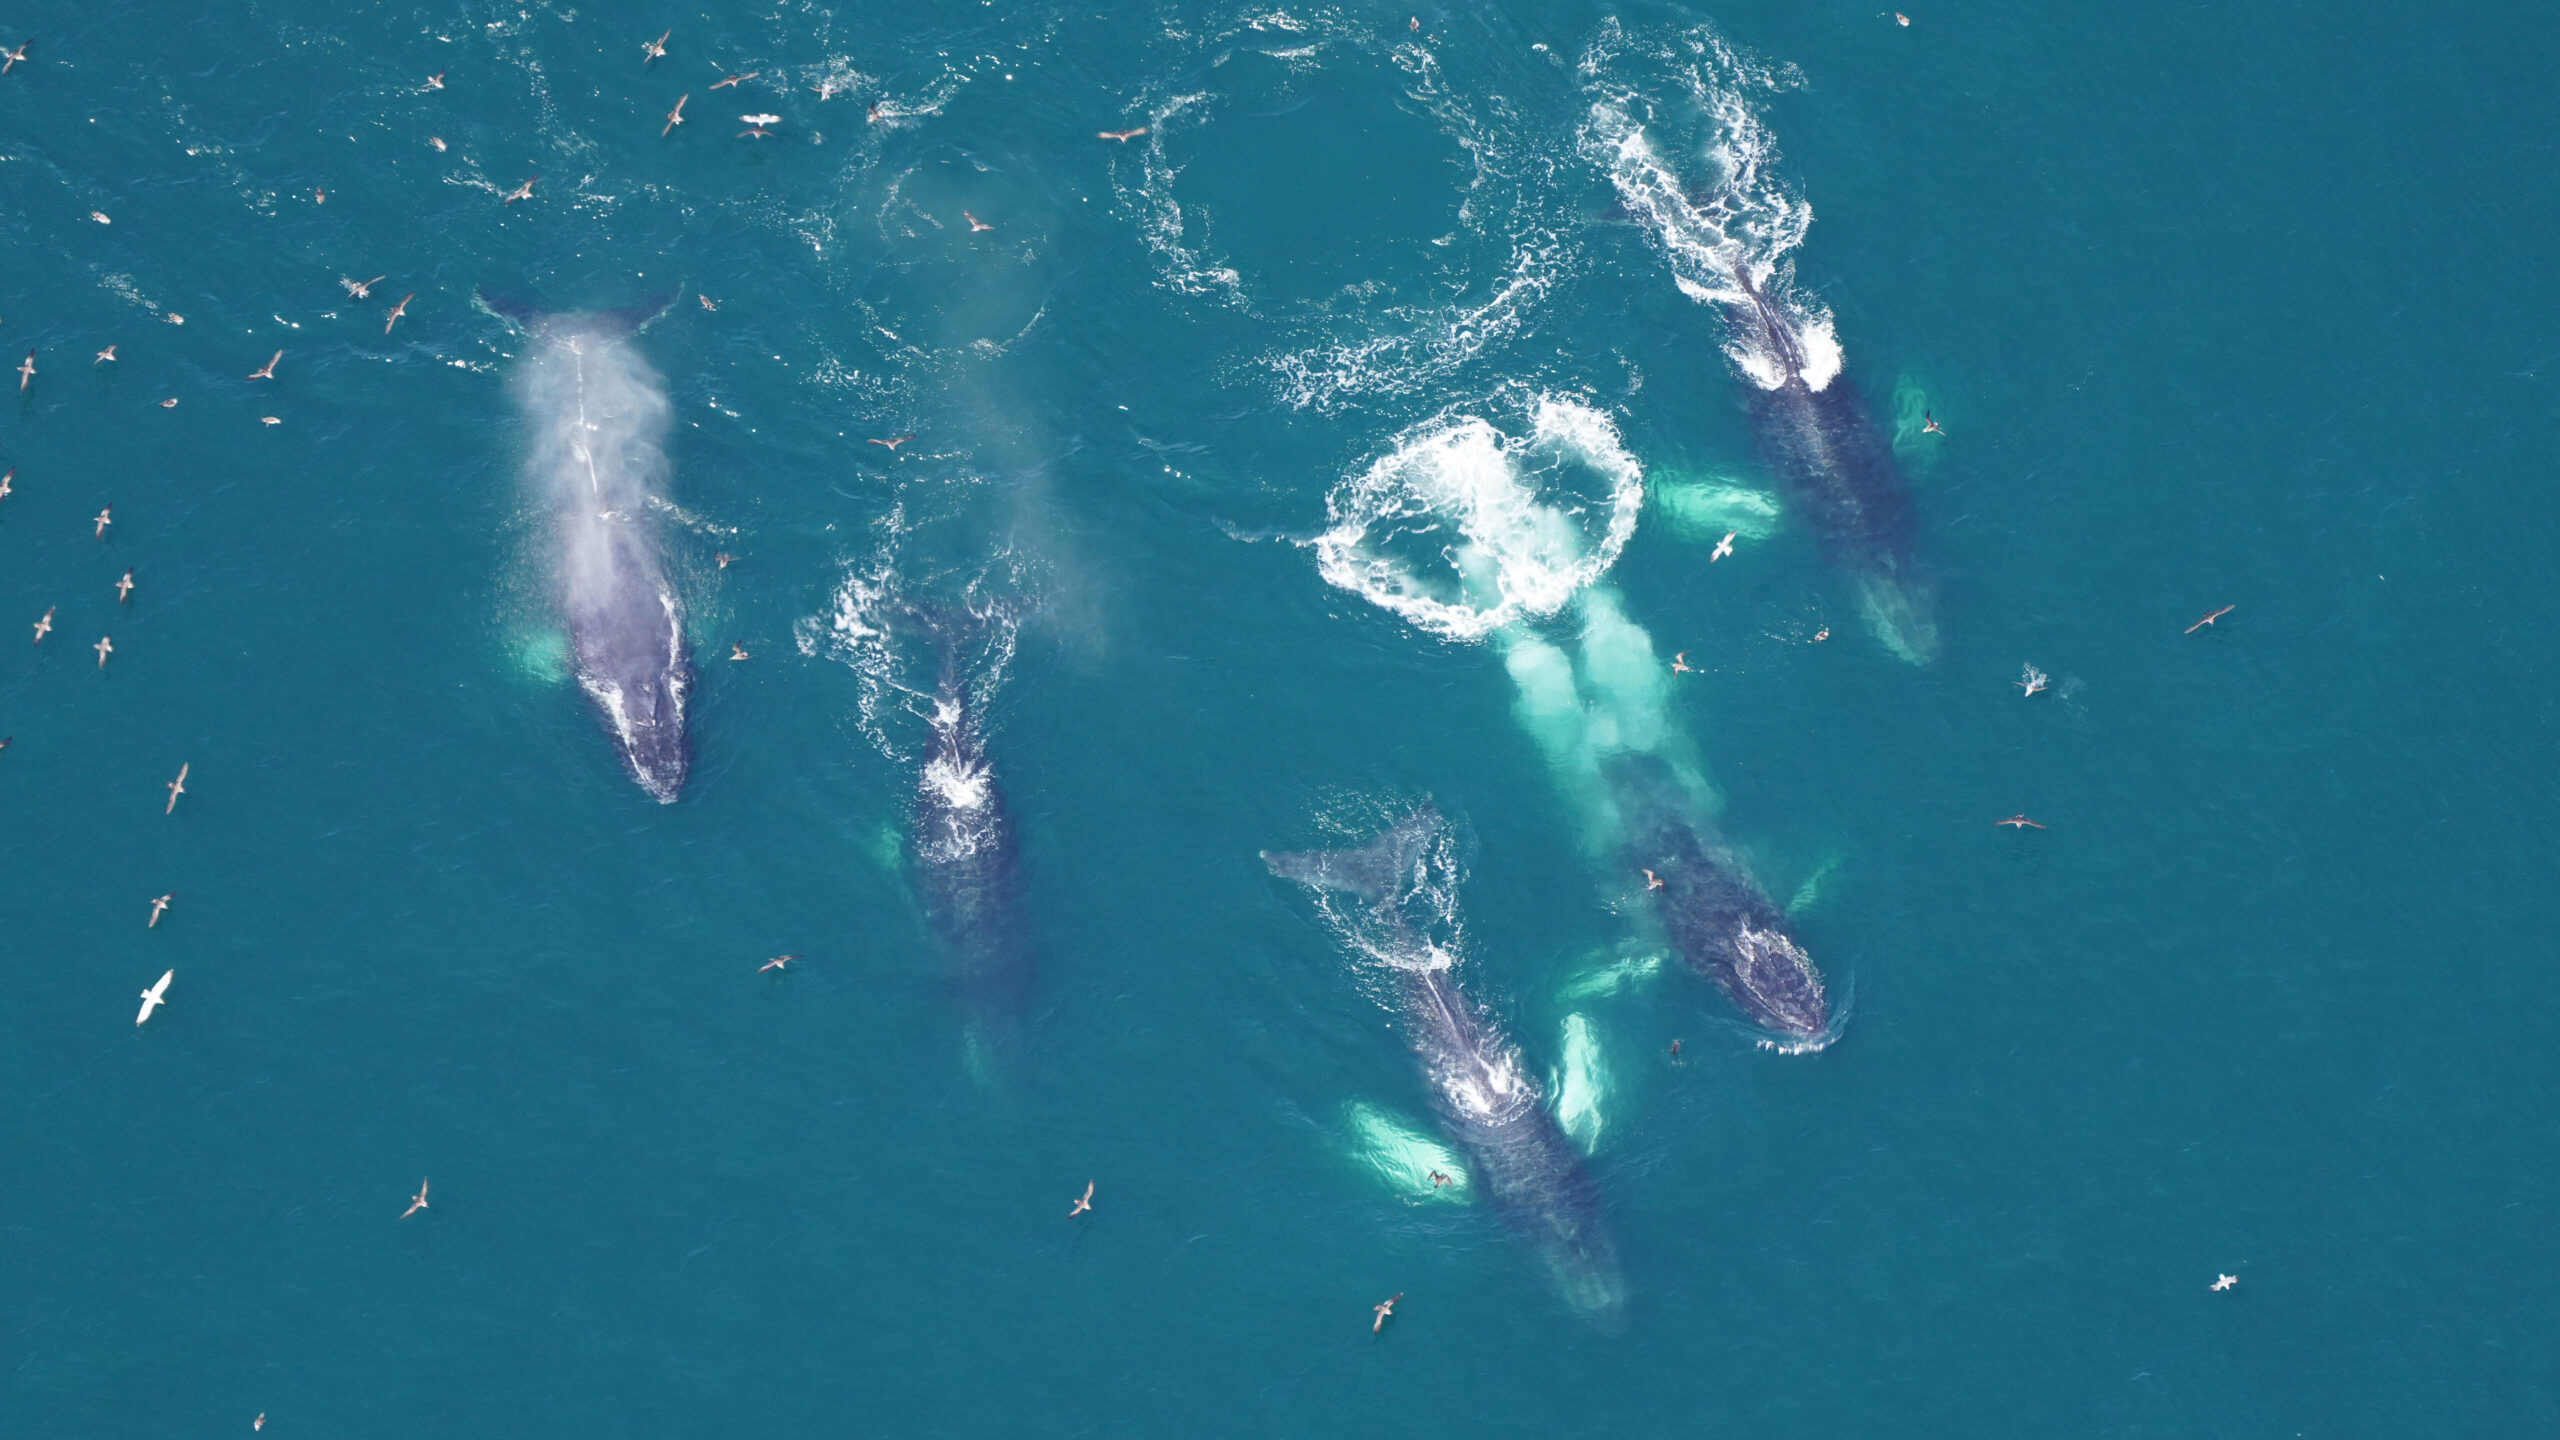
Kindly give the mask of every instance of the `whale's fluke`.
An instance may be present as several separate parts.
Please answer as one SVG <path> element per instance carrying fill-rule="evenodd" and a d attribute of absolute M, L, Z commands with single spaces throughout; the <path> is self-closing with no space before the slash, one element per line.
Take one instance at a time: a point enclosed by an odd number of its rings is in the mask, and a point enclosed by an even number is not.
<path fill-rule="evenodd" d="M 1425 853 L 1443 823 L 1436 807 L 1427 801 L 1365 845 L 1348 849 L 1287 852 L 1262 851 L 1261 857 L 1272 874 L 1313 888 L 1349 893 L 1373 904 L 1393 901 L 1421 881 Z"/>

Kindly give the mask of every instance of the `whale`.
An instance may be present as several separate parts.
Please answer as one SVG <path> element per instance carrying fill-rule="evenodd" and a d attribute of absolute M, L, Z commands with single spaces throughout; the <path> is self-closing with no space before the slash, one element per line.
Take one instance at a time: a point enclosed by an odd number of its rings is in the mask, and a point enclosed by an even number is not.
<path fill-rule="evenodd" d="M 665 301 L 621 311 L 544 312 L 482 292 L 482 307 L 514 324 L 529 341 L 515 376 L 516 397 L 532 439 L 524 470 L 548 521 L 554 599 L 568 630 L 574 675 L 604 723 L 625 769 L 644 791 L 663 804 L 679 799 L 693 756 L 685 718 L 694 675 L 681 598 L 667 576 L 656 522 L 669 472 L 663 446 L 671 414 L 663 382 L 632 341 L 641 327 L 665 309 Z"/>
<path fill-rule="evenodd" d="M 1822 1051 L 1837 1037 L 1837 1026 L 1820 973 L 1806 949 L 1791 935 L 1785 918 L 1742 861 L 1699 813 L 1696 804 L 1658 756 L 1630 753 L 1609 757 L 1602 766 L 1621 825 L 1625 872 L 1650 871 L 1659 884 L 1645 890 L 1669 945 L 1689 968 L 1715 983 L 1762 1034 L 1761 1045 L 1790 1055 Z"/>
<path fill-rule="evenodd" d="M 1469 1169 L 1512 1234 L 1537 1257 L 1571 1308 L 1606 1324 L 1624 1312 L 1625 1288 L 1613 1240 L 1603 1223 L 1598 1189 L 1512 1043 L 1489 1015 L 1460 987 L 1452 833 L 1448 822 L 1427 802 L 1356 849 L 1261 853 L 1270 873 L 1309 888 L 1345 943 L 1392 992 L 1404 1035 L 1424 1071 L 1441 1128 L 1467 1158 Z"/>
<path fill-rule="evenodd" d="M 1753 278 L 1751 262 L 1738 254 L 1720 257 L 1748 303 L 1726 306 L 1731 322 L 1759 333 L 1779 376 L 1776 386 L 1757 386 L 1751 409 L 1755 440 L 1765 463 L 1780 476 L 1826 562 L 1852 579 L 1868 626 L 1890 649 L 1916 665 L 1933 660 L 1938 647 L 1934 585 L 1919 560 L 1917 511 L 1910 487 L 1865 399 L 1844 372 L 1817 387 L 1808 382 L 1806 358 L 1789 318 Z"/>
<path fill-rule="evenodd" d="M 1034 1000 L 1035 953 L 1025 909 L 1021 857 L 1003 786 L 988 757 L 981 696 L 961 658 L 962 642 L 989 617 L 953 615 L 919 607 L 909 613 L 934 639 L 938 660 L 925 748 L 916 787 L 911 839 L 919 896 L 965 1014 L 973 1055 L 1003 1065 L 1016 1058 Z"/>

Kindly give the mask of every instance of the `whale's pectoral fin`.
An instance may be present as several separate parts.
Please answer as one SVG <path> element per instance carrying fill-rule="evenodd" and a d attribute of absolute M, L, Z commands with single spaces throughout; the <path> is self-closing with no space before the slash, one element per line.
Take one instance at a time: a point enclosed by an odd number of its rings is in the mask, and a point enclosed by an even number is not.
<path fill-rule="evenodd" d="M 1555 1116 L 1561 1128 L 1587 1156 L 1595 1152 L 1606 1121 L 1603 1106 L 1610 1088 L 1609 1075 L 1595 1027 L 1585 1014 L 1575 1013 L 1565 1016 L 1562 1029 L 1562 1063 L 1551 1080 Z"/>
<path fill-rule="evenodd" d="M 1260 853 L 1272 874 L 1316 889 L 1349 892 L 1373 903 L 1392 899 L 1414 879 L 1432 838 L 1443 823 L 1435 807 L 1426 802 L 1401 821 L 1383 832 L 1367 845 L 1351 849 Z"/>
<path fill-rule="evenodd" d="M 1682 539 L 1711 544 L 1729 531 L 1746 541 L 1764 540 L 1780 529 L 1782 513 L 1776 498 L 1765 490 L 1727 476 L 1663 474 L 1648 487 L 1649 500 Z"/>
<path fill-rule="evenodd" d="M 1818 903 L 1821 885 L 1839 866 L 1839 858 L 1836 854 L 1827 857 L 1801 884 L 1784 907 L 1790 919 Z"/>
<path fill-rule="evenodd" d="M 1437 1201 L 1464 1203 L 1471 1198 L 1468 1172 L 1455 1151 L 1425 1130 L 1385 1108 L 1354 1100 L 1344 1108 L 1346 1139 L 1350 1153 L 1393 1193 L 1410 1202 Z"/>

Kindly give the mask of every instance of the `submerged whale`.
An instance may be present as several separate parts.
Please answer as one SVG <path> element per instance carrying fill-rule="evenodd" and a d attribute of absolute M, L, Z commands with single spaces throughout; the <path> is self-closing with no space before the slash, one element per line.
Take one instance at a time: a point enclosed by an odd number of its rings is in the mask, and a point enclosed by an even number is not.
<path fill-rule="evenodd" d="M 1809 954 L 1788 932 L 1786 920 L 1741 861 L 1698 816 L 1694 804 L 1658 756 L 1630 753 L 1610 757 L 1603 766 L 1621 822 L 1626 869 L 1651 871 L 1660 884 L 1648 891 L 1667 937 L 1686 965 L 1717 983 L 1752 1022 L 1768 1033 L 1761 1043 L 1788 1054 L 1823 1050 L 1837 1035 L 1822 979 Z"/>
<path fill-rule="evenodd" d="M 932 634 L 939 655 L 926 753 L 919 777 L 912 840 L 924 910 L 946 954 L 968 1020 L 972 1045 L 982 1056 L 1001 1062 L 1012 1060 L 1027 1024 L 1033 1000 L 1034 954 L 1024 907 L 1019 854 L 1002 787 L 988 759 L 979 698 L 960 659 L 960 620 L 919 609 L 912 613 Z"/>
<path fill-rule="evenodd" d="M 1735 323 L 1760 333 L 1780 378 L 1775 387 L 1758 387 L 1753 407 L 1754 430 L 1765 461 L 1782 476 L 1828 562 L 1853 578 L 1869 626 L 1890 647 L 1914 664 L 1931 661 L 1938 647 L 1934 587 L 1917 559 L 1917 512 L 1905 477 L 1863 397 L 1844 373 L 1817 388 L 1808 382 L 1806 360 L 1788 317 L 1752 279 L 1749 259 L 1727 255 L 1726 268 L 1749 302 L 1727 307 Z"/>
<path fill-rule="evenodd" d="M 686 704 L 694 678 L 682 607 L 661 560 L 654 514 L 669 470 L 662 447 L 671 412 L 662 381 L 630 341 L 637 329 L 665 308 L 663 303 L 630 311 L 543 313 L 483 295 L 482 306 L 514 323 L 531 342 L 517 376 L 517 399 L 534 436 L 526 470 L 550 513 L 556 601 L 569 630 L 575 675 L 611 732 L 624 765 L 640 786 L 664 804 L 677 800 L 690 767 Z"/>
<path fill-rule="evenodd" d="M 1355 952 L 1376 961 L 1393 985 L 1407 1038 L 1427 1073 L 1442 1126 L 1467 1155 L 1506 1224 L 1542 1261 L 1570 1305 L 1596 1318 L 1614 1317 L 1624 1305 L 1624 1286 L 1613 1241 L 1601 1223 L 1599 1197 L 1586 1168 L 1523 1067 L 1518 1049 L 1457 986 L 1457 956 L 1434 936 L 1435 924 L 1454 937 L 1456 875 L 1449 854 L 1449 825 L 1427 803 L 1362 847 L 1348 850 L 1262 853 L 1272 874 L 1309 886 Z M 1356 908 L 1335 908 L 1342 895 L 1358 902 Z"/>

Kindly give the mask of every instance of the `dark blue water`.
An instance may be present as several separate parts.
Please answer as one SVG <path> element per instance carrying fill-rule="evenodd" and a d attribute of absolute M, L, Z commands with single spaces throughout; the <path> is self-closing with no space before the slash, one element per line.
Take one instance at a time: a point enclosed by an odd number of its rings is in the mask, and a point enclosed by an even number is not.
<path fill-rule="evenodd" d="M 57 613 L 41 646 L 0 636 L 0 1304 L 0 1431 L 33 1435 L 356 1434 L 1742 1434 L 2520 1435 L 2555 1423 L 2554 1071 L 2550 475 L 2559 32 L 2528 7 L 1869 12 L 1855 7 L 1388 9 L 786 5 L 767 15 L 474 4 L 358 9 L 293 2 L 232 14 L 110 4 L 19 14 L 0 100 L 0 352 L 39 371 L 0 411 L 0 621 Z M 1582 1146 L 1627 1280 L 1616 1324 L 1580 1315 L 1483 1199 L 1414 1183 L 1451 1152 L 1379 976 L 1257 852 L 1319 846 L 1426 794 L 1465 826 L 1461 975 Z M 670 807 L 634 786 L 570 669 L 539 442 L 566 422 L 519 384 L 535 341 L 473 301 L 482 287 L 561 313 L 674 303 L 623 343 L 670 404 L 653 534 L 692 635 L 694 770 Z M 1935 584 L 1935 656 L 1898 653 L 1753 440 L 1754 364 L 1694 226 L 1728 180 L 1725 235 L 1888 438 Z M 1672 763 L 1818 962 L 1846 1024 L 1821 1054 L 1774 1055 L 1660 945 L 1584 762 L 1635 748 Z M 967 656 L 1019 848 L 1035 1012 L 1008 1054 L 975 1047 L 910 843 L 935 663 L 905 605 L 981 611 Z M 134 994 L 169 969 L 169 1005 L 137 1030 Z"/>

